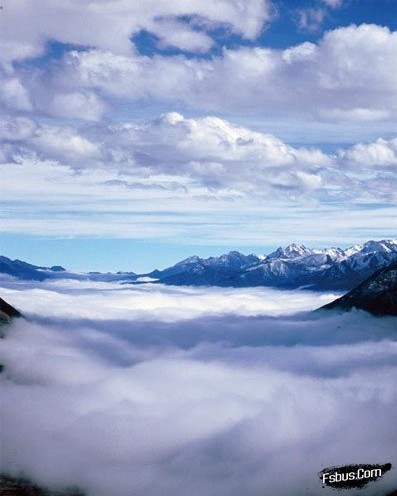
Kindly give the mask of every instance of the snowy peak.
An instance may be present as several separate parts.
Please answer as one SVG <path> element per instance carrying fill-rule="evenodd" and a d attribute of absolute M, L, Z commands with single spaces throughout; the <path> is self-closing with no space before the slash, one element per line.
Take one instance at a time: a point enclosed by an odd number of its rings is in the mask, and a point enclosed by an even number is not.
<path fill-rule="evenodd" d="M 202 259 L 196 255 L 193 255 L 177 263 L 176 266 L 182 266 L 194 264 L 199 263 L 204 259 Z"/>
<path fill-rule="evenodd" d="M 382 251 L 382 252 L 389 253 L 396 251 L 397 247 L 397 240 L 383 240 L 378 242 L 374 241 L 369 241 L 365 243 L 362 247 L 362 251 L 366 253 L 370 253 Z"/>
<path fill-rule="evenodd" d="M 245 255 L 237 251 L 232 251 L 217 257 L 211 257 L 204 259 L 195 255 L 180 262 L 171 267 L 161 270 L 156 270 L 146 275 L 150 277 L 154 277 L 160 281 L 169 284 L 181 285 L 185 284 L 198 285 L 209 285 L 218 284 L 223 285 L 222 280 L 228 280 L 229 276 L 249 265 L 257 263 L 261 260 L 255 255 Z"/>
<path fill-rule="evenodd" d="M 280 247 L 274 252 L 268 255 L 267 259 L 284 258 L 294 258 L 312 254 L 316 252 L 308 248 L 303 245 L 299 245 L 294 243 L 289 245 L 285 248 Z"/>
<path fill-rule="evenodd" d="M 390 240 L 385 240 L 375 241 L 371 240 L 363 244 L 358 244 L 351 247 L 343 251 L 348 258 L 349 257 L 358 253 L 371 253 L 380 252 L 391 253 L 397 251 L 397 240 L 393 240 L 389 239 Z"/>
<path fill-rule="evenodd" d="M 194 265 L 213 266 L 221 266 L 240 267 L 256 262 L 260 260 L 257 256 L 252 254 L 248 255 L 245 255 L 237 251 L 230 251 L 229 253 L 221 255 L 218 257 L 210 257 L 206 259 L 201 258 L 196 255 L 187 258 L 177 263 L 174 267 L 190 266 Z"/>
<path fill-rule="evenodd" d="M 335 247 L 320 249 L 311 249 L 301 244 L 294 243 L 284 248 L 280 247 L 268 256 L 244 255 L 237 251 L 233 251 L 218 257 L 212 257 L 204 259 L 197 257 L 191 257 L 176 265 L 162 271 L 155 271 L 150 276 L 158 278 L 158 282 L 173 285 L 210 285 L 236 287 L 267 286 L 290 289 L 302 287 L 320 290 L 348 290 L 360 283 L 376 270 L 392 262 L 397 258 L 397 241 L 390 240 L 370 241 L 361 245 L 354 246 L 345 250 Z"/>
<path fill-rule="evenodd" d="M 144 282 L 154 282 L 172 285 L 200 285 L 230 287 L 244 287 L 265 286 L 289 289 L 304 287 L 317 290 L 349 290 L 362 282 L 377 270 L 397 260 L 397 240 L 387 240 L 375 241 L 371 240 L 361 245 L 356 245 L 346 249 L 334 247 L 322 249 L 312 249 L 300 244 L 293 243 L 284 248 L 280 247 L 268 256 L 251 254 L 246 255 L 234 250 L 216 257 L 202 258 L 194 255 L 166 269 L 138 275 L 133 273 L 103 274 L 74 274 L 56 266 L 49 268 L 33 266 L 17 260 L 13 261 L 5 257 L 0 257 L 0 273 L 23 279 L 39 280 L 59 278 L 88 279 L 97 281 Z"/>

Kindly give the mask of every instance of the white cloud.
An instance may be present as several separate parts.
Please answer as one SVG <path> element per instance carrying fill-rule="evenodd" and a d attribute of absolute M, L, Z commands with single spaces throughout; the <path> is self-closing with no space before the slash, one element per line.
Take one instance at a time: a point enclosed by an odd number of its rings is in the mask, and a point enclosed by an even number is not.
<path fill-rule="evenodd" d="M 129 54 L 133 52 L 132 36 L 144 29 L 155 34 L 159 33 L 162 42 L 183 49 L 193 49 L 206 50 L 211 46 L 210 39 L 204 30 L 206 25 L 214 27 L 224 26 L 248 39 L 254 39 L 271 17 L 271 9 L 270 2 L 263 0 L 249 0 L 242 2 L 235 0 L 222 0 L 211 4 L 195 0 L 158 2 L 154 0 L 145 0 L 138 3 L 125 0 L 114 2 L 98 0 L 88 3 L 62 0 L 55 3 L 49 0 L 39 0 L 33 5 L 27 0 L 4 0 L 0 24 L 0 43 L 16 47 L 10 55 L 20 58 L 21 52 L 30 55 L 41 51 L 46 41 L 55 40 L 64 43 L 93 46 L 116 53 Z M 183 16 L 193 18 L 190 23 L 180 21 Z M 163 21 L 170 21 L 173 26 L 172 32 Z"/>
<path fill-rule="evenodd" d="M 137 165 L 150 167 L 153 171 L 179 175 L 187 175 L 211 187 L 220 188 L 233 188 L 237 190 L 250 190 L 254 184 L 263 186 L 271 180 L 277 180 L 278 175 L 282 173 L 292 186 L 300 179 L 295 173 L 295 169 L 313 168 L 313 175 L 316 168 L 330 164 L 332 160 L 319 150 L 297 149 L 287 145 L 275 137 L 236 126 L 227 121 L 213 117 L 187 119 L 177 113 L 168 113 L 155 120 L 140 124 L 115 125 L 105 132 L 105 148 L 109 150 L 118 150 L 126 161 L 132 161 Z"/>
<path fill-rule="evenodd" d="M 180 244 L 224 246 L 228 248 L 278 243 L 286 245 L 297 240 L 314 247 L 342 244 L 354 244 L 375 237 L 394 238 L 397 213 L 395 208 L 397 183 L 391 174 L 383 177 L 370 170 L 360 182 L 357 177 L 361 173 L 353 166 L 350 178 L 331 170 L 324 175 L 322 186 L 310 183 L 318 179 L 303 174 L 295 186 L 296 193 L 282 186 L 292 179 L 280 171 L 277 180 L 270 174 L 268 181 L 249 194 L 227 189 L 211 190 L 186 177 L 161 174 L 133 175 L 108 168 L 96 169 L 88 168 L 77 170 L 47 161 L 23 158 L 17 163 L 0 165 L 2 208 L 3 217 L 1 222 L 3 232 L 56 237 L 103 237 L 140 239 Z M 305 194 L 299 193 L 303 180 Z"/>
<path fill-rule="evenodd" d="M 315 118 L 324 121 L 351 121 L 355 122 L 393 119 L 397 113 L 396 95 L 397 81 L 394 68 L 397 63 L 397 35 L 385 27 L 364 24 L 360 26 L 353 25 L 328 31 L 316 44 L 307 42 L 281 50 L 258 47 L 243 47 L 223 50 L 222 54 L 209 59 L 158 55 L 149 58 L 131 50 L 125 51 L 94 42 L 85 50 L 69 50 L 60 61 L 54 61 L 45 68 L 28 72 L 18 69 L 4 77 L 3 103 L 9 107 L 25 111 L 32 109 L 36 112 L 57 117 L 98 120 L 115 105 L 126 102 L 159 103 L 166 105 L 182 105 L 186 108 L 204 110 L 211 113 L 223 112 L 284 116 L 298 115 L 300 120 Z M 213 42 L 209 35 L 171 16 L 160 16 L 157 22 L 159 42 L 163 47 L 177 45 L 198 52 L 206 51 Z M 194 22 L 206 24 L 200 17 Z"/>
<path fill-rule="evenodd" d="M 325 110 L 320 113 L 320 117 L 322 116 L 326 120 L 332 121 L 333 120 L 341 122 L 345 125 L 350 121 L 359 123 L 362 122 L 370 122 L 373 124 L 374 122 L 386 119 L 389 117 L 389 111 L 385 109 L 381 110 L 364 108 L 359 108 L 343 109 L 335 107 L 335 108 L 329 110 Z"/>
<path fill-rule="evenodd" d="M 95 49 L 81 52 L 69 52 L 58 70 L 63 85 L 68 84 L 77 89 L 82 88 L 99 91 L 110 99 L 115 97 L 127 100 L 154 100 L 170 102 L 183 101 L 185 105 L 213 111 L 254 112 L 286 112 L 313 115 L 319 118 L 341 119 L 386 118 L 395 116 L 397 79 L 393 69 L 396 64 L 397 42 L 396 33 L 390 32 L 388 28 L 372 25 L 352 26 L 328 31 L 317 44 L 306 43 L 283 50 L 244 47 L 236 50 L 224 50 L 221 56 L 207 60 L 189 59 L 181 56 L 165 57 L 158 55 L 150 58 L 137 55 L 123 56 Z"/>
<path fill-rule="evenodd" d="M 13 110 L 22 111 L 28 111 L 32 109 L 32 106 L 29 95 L 27 90 L 18 78 L 14 77 L 4 77 L 4 76 L 0 78 L 1 85 L 0 90 L 0 102 L 8 108 Z"/>
<path fill-rule="evenodd" d="M 0 64 L 8 70 L 11 70 L 12 66 L 12 62 L 24 60 L 42 55 L 44 51 L 44 47 L 36 46 L 32 43 L 15 41 L 4 39 L 0 39 Z"/>
<path fill-rule="evenodd" d="M 293 147 L 272 135 L 255 131 L 216 117 L 187 118 L 175 111 L 155 119 L 139 122 L 126 122 L 86 127 L 78 130 L 67 126 L 40 125 L 29 119 L 4 116 L 0 121 L 0 139 L 3 143 L 3 161 L 21 161 L 23 157 L 32 157 L 41 161 L 51 160 L 76 169 L 110 170 L 109 185 L 120 185 L 123 179 L 130 183 L 133 176 L 137 180 L 162 175 L 168 177 L 168 182 L 175 182 L 193 190 L 200 188 L 216 191 L 228 191 L 235 195 L 252 195 L 284 199 L 292 196 L 295 200 L 303 196 L 318 200 L 337 192 L 342 196 L 349 190 L 354 190 L 356 196 L 361 195 L 360 190 L 368 179 L 368 172 L 372 166 L 396 165 L 396 139 L 387 140 L 379 139 L 373 143 L 359 144 L 340 151 L 335 155 L 327 154 L 317 148 Z M 373 190 L 366 189 L 365 194 L 372 194 L 374 198 L 382 196 L 382 189 L 377 188 Z M 350 165 L 355 165 L 355 170 L 350 169 Z"/>
<path fill-rule="evenodd" d="M 397 138 L 386 140 L 379 138 L 376 142 L 370 143 L 359 143 L 344 151 L 340 152 L 342 159 L 349 164 L 362 168 L 371 167 L 393 167 L 397 166 Z"/>
<path fill-rule="evenodd" d="M 224 314 L 224 304 L 212 297 L 216 315 L 197 317 L 208 305 L 209 294 L 197 289 L 150 288 L 146 290 L 135 288 L 107 289 L 57 286 L 53 291 L 26 288 L 22 291 L 8 290 L 8 299 L 23 308 L 36 302 L 39 313 L 47 300 L 47 309 L 60 298 L 68 298 L 77 305 L 74 316 L 51 317 L 50 321 L 15 322 L 2 343 L 1 358 L 6 367 L 2 377 L 2 469 L 15 473 L 22 472 L 42 484 L 54 487 L 78 485 L 90 495 L 103 496 L 186 494 L 197 496 L 256 496 L 264 493 L 276 496 L 315 494 L 322 490 L 317 474 L 323 467 L 363 462 L 397 462 L 395 450 L 396 438 L 394 416 L 397 400 L 394 384 L 397 379 L 394 319 L 376 319 L 359 312 L 348 315 L 316 318 L 305 315 L 277 319 L 263 315 L 254 318 L 238 315 L 253 304 L 254 291 L 240 291 L 240 308 L 230 303 L 233 314 Z M 382 480 L 362 491 L 366 495 L 387 494 L 397 482 L 394 472 L 389 472 Z M 119 304 L 135 292 L 141 293 L 140 312 L 135 308 L 128 319 Z M 161 301 L 168 300 L 174 319 L 163 323 Z M 281 292 L 267 293 L 267 303 L 276 305 Z M 219 290 L 220 301 L 225 303 L 233 295 Z M 94 318 L 102 316 L 104 300 L 108 320 Z M 82 295 L 86 299 L 84 310 L 78 303 Z M 180 297 L 189 305 L 184 313 Z M 308 301 L 301 300 L 304 309 L 312 296 L 307 293 Z M 196 307 L 195 318 L 185 319 Z M 81 310 L 93 317 L 84 320 Z M 343 440 L 335 431 L 343 432 Z"/>
<path fill-rule="evenodd" d="M 86 160 L 92 160 L 100 157 L 101 154 L 98 146 L 83 137 L 73 129 L 69 128 L 58 128 L 50 126 L 43 126 L 37 130 L 31 140 L 34 150 L 47 157 L 64 161 L 68 164 L 72 164 L 83 165 Z"/>
<path fill-rule="evenodd" d="M 332 164 L 332 159 L 317 149 L 293 148 L 275 137 L 234 125 L 228 121 L 213 117 L 188 119 L 175 112 L 166 114 L 157 119 L 140 123 L 126 123 L 92 127 L 78 132 L 71 128 L 31 124 L 31 135 L 25 135 L 24 143 L 16 142 L 16 154 L 20 153 L 21 146 L 44 159 L 59 160 L 65 164 L 80 168 L 89 167 L 117 169 L 137 175 L 160 174 L 187 177 L 209 187 L 219 189 L 232 189 L 245 192 L 281 181 L 284 185 L 297 190 L 304 190 L 307 183 L 305 178 L 312 177 L 311 187 L 321 184 L 321 177 L 316 178 L 317 169 Z M 28 119 L 15 122 L 13 127 L 26 126 Z M 10 128 L 10 124 L 3 124 L 4 128 Z"/>
<path fill-rule="evenodd" d="M 28 118 L 5 115 L 0 120 L 0 144 L 2 143 L 7 151 L 6 161 L 11 160 L 20 161 L 22 156 L 27 156 L 34 157 L 38 155 L 42 158 L 63 161 L 68 165 L 81 166 L 96 159 L 100 158 L 101 154 L 98 146 L 79 134 L 79 132 L 70 127 L 65 127 L 45 125 L 39 125 L 34 121 Z"/>
<path fill-rule="evenodd" d="M 378 140 L 372 143 L 358 144 L 332 155 L 315 148 L 292 147 L 272 135 L 258 132 L 215 117 L 187 118 L 174 111 L 152 120 L 73 128 L 68 126 L 41 124 L 24 117 L 4 116 L 0 119 L 0 153 L 2 180 L 1 185 L 4 217 L 1 225 L 6 232 L 69 236 L 73 235 L 103 236 L 163 239 L 212 244 L 221 243 L 230 246 L 259 244 L 270 237 L 286 244 L 297 240 L 313 243 L 334 243 L 335 238 L 346 243 L 374 236 L 373 228 L 384 237 L 393 236 L 397 183 L 394 173 L 396 140 Z"/>
<path fill-rule="evenodd" d="M 104 114 L 106 107 L 105 103 L 94 93 L 80 92 L 72 92 L 70 93 L 56 93 L 54 96 L 52 101 L 44 103 L 41 107 L 44 111 L 49 112 L 52 116 L 67 118 L 65 119 L 78 117 L 82 119 L 96 121 L 100 121 L 103 114 Z"/>
<path fill-rule="evenodd" d="M 306 31 L 313 32 L 318 31 L 321 26 L 325 17 L 326 13 L 324 9 L 313 8 L 311 9 L 302 9 L 298 11 L 298 24 L 300 29 Z"/>
<path fill-rule="evenodd" d="M 22 117 L 14 117 L 4 116 L 0 120 L 0 140 L 2 141 L 19 142 L 17 141 L 23 142 L 31 137 L 34 133 L 37 128 L 36 123 L 32 120 L 28 118 Z"/>
<path fill-rule="evenodd" d="M 169 19 L 166 19 L 156 22 L 154 30 L 159 40 L 158 46 L 161 48 L 177 47 L 182 50 L 196 52 L 207 52 L 214 44 L 212 38 L 205 33 L 192 30 L 188 24 Z"/>
<path fill-rule="evenodd" d="M 310 311 L 334 300 L 339 295 L 334 293 L 323 293 L 307 291 L 287 291 L 280 292 L 271 288 L 227 289 L 219 288 L 169 287 L 161 285 L 151 284 L 132 286 L 122 286 L 116 283 L 104 283 L 85 281 L 61 280 L 38 283 L 27 293 L 13 289 L 3 289 L 4 298 L 12 300 L 12 304 L 23 310 L 24 315 L 31 317 L 35 315 L 45 318 L 73 319 L 77 315 L 81 318 L 100 320 L 116 319 L 125 320 L 153 319 L 163 322 L 169 322 L 211 316 L 230 314 L 249 317 L 263 314 L 274 316 L 294 314 L 299 311 Z M 81 295 L 76 300 L 76 290 Z"/>
<path fill-rule="evenodd" d="M 332 8 L 336 8 L 340 7 L 343 3 L 344 0 L 322 0 L 323 3 L 327 6 Z"/>
<path fill-rule="evenodd" d="M 298 26 L 300 30 L 309 32 L 313 33 L 320 30 L 324 21 L 329 14 L 329 9 L 336 9 L 342 6 L 344 0 L 320 0 L 316 6 L 316 4 L 310 8 L 304 8 L 296 10 L 296 19 Z"/>

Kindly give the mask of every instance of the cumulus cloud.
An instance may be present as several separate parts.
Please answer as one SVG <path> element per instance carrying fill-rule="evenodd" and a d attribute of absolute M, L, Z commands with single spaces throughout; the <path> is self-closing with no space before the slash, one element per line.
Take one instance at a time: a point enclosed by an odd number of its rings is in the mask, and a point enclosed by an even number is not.
<path fill-rule="evenodd" d="M 111 2 L 100 0 L 88 3 L 62 1 L 55 4 L 49 0 L 41 0 L 33 6 L 28 0 L 6 1 L 3 5 L 0 28 L 0 43 L 11 46 L 15 49 L 8 56 L 18 58 L 22 55 L 29 56 L 43 50 L 45 42 L 55 40 L 63 43 L 96 47 L 116 53 L 130 54 L 134 50 L 131 38 L 143 29 L 158 35 L 163 43 L 185 50 L 207 50 L 211 44 L 210 39 L 206 32 L 205 26 L 225 27 L 247 39 L 254 39 L 270 20 L 272 11 L 270 2 L 266 0 L 249 0 L 242 3 L 236 0 L 221 0 L 213 4 L 204 3 L 197 0 L 159 2 L 152 0 L 145 0 L 138 3 L 132 3 L 126 0 Z"/>
<path fill-rule="evenodd" d="M 56 77 L 52 76 L 53 91 L 57 92 L 57 85 L 68 86 L 73 91 L 85 90 L 99 92 L 110 100 L 115 97 L 127 100 L 153 100 L 171 102 L 183 101 L 185 105 L 211 111 L 256 112 L 284 112 L 306 114 L 321 119 L 363 119 L 372 116 L 385 119 L 394 117 L 396 113 L 396 77 L 392 69 L 396 64 L 396 34 L 387 28 L 374 25 L 352 25 L 327 32 L 317 43 L 305 43 L 282 50 L 259 47 L 244 47 L 233 50 L 225 49 L 221 55 L 208 59 L 194 59 L 181 56 L 162 56 L 144 57 L 138 54 L 128 56 L 98 49 L 68 52 L 57 68 Z"/>
<path fill-rule="evenodd" d="M 250 0 L 245 2 L 222 0 L 211 6 L 196 0 L 181 2 L 169 1 L 160 3 L 150 0 L 134 5 L 127 1 L 116 2 L 97 1 L 82 5 L 75 2 L 59 2 L 55 5 L 51 1 L 41 0 L 33 6 L 26 0 L 6 1 L 2 6 L 2 14 L 0 18 L 0 64 L 5 74 L 0 73 L 0 102 L 6 109 L 68 119 L 100 120 L 107 107 L 99 92 L 91 91 L 83 86 L 73 87 L 48 56 L 47 63 L 36 66 L 34 61 L 31 71 L 26 71 L 26 67 L 12 64 L 47 57 L 49 46 L 62 44 L 66 50 L 75 47 L 84 50 L 91 48 L 110 53 L 114 56 L 135 57 L 137 52 L 132 38 L 143 31 L 152 34 L 157 41 L 158 48 L 171 48 L 198 53 L 206 52 L 213 46 L 214 40 L 211 33 L 217 29 L 223 29 L 249 40 L 254 40 L 272 18 L 272 6 L 269 0 Z"/>
<path fill-rule="evenodd" d="M 3 153 L 2 162 L 21 162 L 21 157 L 32 157 L 41 161 L 56 161 L 65 166 L 80 170 L 87 169 L 112 171 L 116 176 L 108 180 L 107 185 L 122 185 L 123 178 L 116 175 L 120 173 L 141 179 L 156 176 L 167 176 L 172 183 L 194 188 L 198 186 L 217 191 L 229 191 L 236 195 L 247 194 L 278 198 L 311 198 L 318 201 L 327 196 L 337 194 L 343 195 L 353 190 L 359 195 L 364 181 L 368 181 L 368 170 L 373 166 L 392 166 L 396 164 L 395 139 L 388 140 L 378 139 L 375 143 L 358 144 L 334 154 L 326 154 L 320 148 L 293 147 L 271 134 L 262 133 L 213 116 L 197 118 L 187 118 L 176 112 L 170 112 L 155 119 L 138 122 L 134 121 L 92 126 L 78 129 L 67 126 L 40 124 L 27 118 L 17 118 L 5 115 L 0 120 L 0 142 Z M 376 198 L 383 194 L 383 188 L 365 190 Z M 362 172 L 362 179 L 356 174 L 359 168 Z"/>
<path fill-rule="evenodd" d="M 33 108 L 28 91 L 18 77 L 14 77 L 13 75 L 2 75 L 0 72 L 0 80 L 1 84 L 0 93 L 0 103 L 5 107 L 11 110 L 22 111 L 29 111 Z"/>
<path fill-rule="evenodd" d="M 344 151 L 340 152 L 342 159 L 348 163 L 360 167 L 377 167 L 394 168 L 397 164 L 397 138 L 387 140 L 380 138 L 378 140 L 372 143 L 359 143 Z"/>
<path fill-rule="evenodd" d="M 314 303 L 312 294 L 238 290 L 240 307 L 231 302 L 228 310 L 223 303 L 234 294 L 219 289 L 217 299 L 199 289 L 150 287 L 144 288 L 69 285 L 6 291 L 10 302 L 40 315 L 44 299 L 48 310 L 55 302 L 54 313 L 28 322 L 15 322 L 2 343 L 1 361 L 7 366 L 2 376 L 2 469 L 15 474 L 22 472 L 43 484 L 55 487 L 78 485 L 90 495 L 154 495 L 163 494 L 210 496 L 257 495 L 267 493 L 275 496 L 316 495 L 323 490 L 316 474 L 325 466 L 353 463 L 395 463 L 396 362 L 395 319 L 376 319 L 359 312 L 343 315 L 312 316 L 308 315 L 270 317 L 266 309 L 278 307 L 280 295 L 290 310 L 289 299 L 294 299 L 302 311 Z M 385 494 L 397 483 L 395 475 L 391 473 L 361 492 L 366 495 Z M 58 298 L 71 298 L 70 304 L 78 303 L 83 295 L 88 318 L 79 304 L 73 314 L 56 316 Z M 132 297 L 129 315 L 124 307 L 128 297 Z M 163 303 L 168 300 L 168 316 Z"/>
<path fill-rule="evenodd" d="M 145 166 L 156 172 L 179 175 L 187 175 L 199 180 L 207 186 L 219 188 L 231 187 L 237 190 L 251 189 L 253 183 L 264 185 L 271 180 L 276 183 L 282 172 L 286 182 L 293 186 L 300 184 L 304 188 L 305 184 L 296 173 L 296 169 L 305 169 L 315 177 L 317 168 L 330 164 L 331 160 L 319 150 L 301 149 L 290 147 L 274 136 L 252 131 L 232 124 L 225 120 L 214 117 L 191 119 L 184 118 L 181 114 L 175 112 L 166 114 L 155 120 L 140 124 L 132 124 L 113 125 L 103 133 L 104 148 L 111 151 L 112 157 L 117 156 L 137 166 Z M 272 170 L 270 179 L 268 169 Z"/>
<path fill-rule="evenodd" d="M 173 111 L 156 119 L 140 123 L 131 122 L 94 127 L 79 131 L 69 127 L 39 125 L 25 118 L 15 119 L 6 116 L 0 121 L 6 153 L 3 160 L 13 159 L 11 151 L 13 146 L 15 161 L 24 153 L 37 156 L 42 160 L 54 160 L 81 169 L 86 167 L 116 169 L 132 174 L 144 176 L 163 173 L 171 177 L 188 177 L 207 187 L 219 189 L 232 188 L 236 191 L 248 192 L 258 188 L 270 190 L 278 185 L 295 191 L 318 188 L 323 184 L 319 171 L 326 166 L 332 164 L 332 159 L 318 149 L 296 148 L 289 146 L 273 135 L 256 132 L 215 117 L 188 119 Z"/>
<path fill-rule="evenodd" d="M 33 67 L 28 71 L 8 65 L 8 72 L 4 74 L 0 100 L 7 108 L 26 112 L 32 110 L 42 114 L 71 119 L 99 120 L 116 104 L 123 102 L 161 102 L 168 105 L 181 104 L 190 109 L 198 109 L 210 112 L 230 112 L 286 116 L 299 115 L 300 119 L 316 118 L 320 121 L 386 121 L 395 118 L 397 109 L 395 65 L 397 49 L 396 33 L 377 25 L 353 25 L 328 31 L 316 44 L 307 42 L 281 50 L 261 46 L 224 49 L 221 54 L 210 58 L 200 58 L 181 55 L 167 56 L 159 54 L 149 57 L 132 50 L 119 49 L 117 37 L 107 36 L 105 24 L 100 22 L 104 30 L 88 30 L 77 27 L 84 17 L 81 13 L 69 36 L 61 37 L 62 30 L 58 26 L 56 40 L 72 43 L 74 28 L 83 36 L 94 36 L 92 41 L 77 38 L 73 42 L 87 44 L 84 49 L 66 51 L 65 56 L 41 69 Z M 213 42 L 209 34 L 195 29 L 190 31 L 189 24 L 174 17 L 159 15 L 154 22 L 159 44 L 165 47 L 176 45 L 199 53 L 210 48 Z M 247 27 L 239 26 L 248 38 L 255 35 L 260 28 L 247 21 L 255 16 L 249 9 L 266 8 L 257 0 L 245 4 L 244 13 L 237 18 Z M 301 11 L 301 23 L 308 25 L 321 22 L 323 10 Z M 101 20 L 107 9 L 115 9 L 114 4 L 106 3 L 102 5 L 91 4 L 87 17 L 96 12 Z M 227 10 L 237 11 L 240 7 L 232 2 L 216 4 L 228 20 Z M 120 11 L 114 18 L 128 20 L 128 8 L 119 6 Z M 196 14 L 195 21 L 197 25 L 212 23 Z M 125 31 L 108 27 L 125 39 Z M 12 8 L 4 7 L 1 22 Z M 36 22 L 31 29 L 48 29 Z M 206 5 L 209 17 L 213 10 Z M 71 6 L 65 7 L 65 11 L 74 10 Z M 62 10 L 57 3 L 58 14 Z"/>
<path fill-rule="evenodd" d="M 92 92 L 80 92 L 61 93 L 56 93 L 51 101 L 42 102 L 40 108 L 44 111 L 49 113 L 53 116 L 68 119 L 77 117 L 93 121 L 100 121 L 106 109 L 106 104 L 102 100 L 102 99 Z"/>
<path fill-rule="evenodd" d="M 8 154 L 6 161 L 10 160 L 19 161 L 21 156 L 37 156 L 44 160 L 57 160 L 68 165 L 82 166 L 86 163 L 90 163 L 95 159 L 99 159 L 101 154 L 98 146 L 87 139 L 79 133 L 79 131 L 71 127 L 63 126 L 39 125 L 34 120 L 24 117 L 17 117 L 10 115 L 4 115 L 0 119 L 0 144 L 6 147 Z"/>

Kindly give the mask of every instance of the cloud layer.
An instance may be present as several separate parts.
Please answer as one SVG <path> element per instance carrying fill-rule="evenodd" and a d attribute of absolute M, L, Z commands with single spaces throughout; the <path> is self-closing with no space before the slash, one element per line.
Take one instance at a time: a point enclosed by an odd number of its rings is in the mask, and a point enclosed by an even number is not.
<path fill-rule="evenodd" d="M 200 244 L 204 238 L 210 245 L 221 238 L 229 246 L 262 242 L 261 231 L 271 234 L 270 229 L 278 243 L 295 241 L 317 243 L 320 235 L 323 243 L 335 243 L 334 231 L 328 230 L 337 224 L 345 226 L 345 233 L 339 226 L 338 243 L 357 243 L 358 235 L 362 240 L 375 235 L 366 233 L 372 226 L 383 230 L 380 236 L 393 237 L 391 218 L 397 215 L 392 207 L 396 200 L 396 139 L 383 139 L 342 148 L 332 153 L 326 153 L 318 147 L 292 146 L 273 135 L 257 131 L 217 117 L 188 118 L 177 112 L 170 112 L 153 119 L 92 125 L 81 128 L 58 124 L 41 123 L 28 117 L 3 116 L 0 120 L 0 168 L 4 177 L 1 186 L 5 216 L 2 227 L 8 232 L 28 232 L 32 234 L 86 235 L 147 238 L 153 235 L 160 239 L 186 236 Z M 276 209 L 278 222 L 270 225 L 268 219 L 273 218 Z M 370 218 L 362 216 L 365 209 L 372 211 Z M 308 230 L 307 215 L 313 230 Z M 201 226 L 201 231 L 195 234 L 196 226 Z M 323 238 L 329 231 L 330 241 Z M 296 222 L 291 226 L 292 216 Z"/>
<path fill-rule="evenodd" d="M 256 312 L 261 300 L 264 311 L 278 308 L 280 296 L 295 301 L 302 310 L 313 304 L 311 293 L 290 293 L 240 291 L 240 307 L 232 303 L 233 294 L 219 290 L 218 299 L 194 289 L 103 287 L 71 283 L 66 286 L 7 291 L 9 300 L 23 309 L 41 313 L 43 300 L 56 313 L 59 308 L 57 301 L 71 298 L 69 308 L 83 299 L 86 311 L 78 305 L 72 317 L 65 306 L 61 316 L 48 316 L 35 321 L 14 323 L 2 345 L 2 360 L 6 367 L 6 375 L 2 378 L 3 398 L 2 462 L 5 469 L 17 474 L 21 470 L 41 483 L 56 487 L 77 484 L 91 495 L 164 495 L 231 496 L 241 494 L 256 496 L 265 492 L 276 496 L 308 494 L 313 496 L 323 490 L 316 474 L 325 466 L 353 463 L 396 463 L 395 454 L 396 435 L 394 421 L 397 406 L 395 361 L 397 352 L 392 319 L 376 319 L 359 312 L 342 316 L 313 317 L 304 314 L 298 317 L 247 316 L 246 309 Z M 361 492 L 367 495 L 386 493 L 397 481 L 391 472 L 384 480 Z M 213 303 L 211 315 L 202 313 L 209 297 Z M 129 297 L 132 304 L 128 319 L 123 304 Z M 223 306 L 228 298 L 233 316 Z"/>
<path fill-rule="evenodd" d="M 0 159 L 4 162 L 23 163 L 25 159 L 48 161 L 81 170 L 86 168 L 112 170 L 143 178 L 157 175 L 164 175 L 177 182 L 183 178 L 213 190 L 233 190 L 237 193 L 248 193 L 266 196 L 290 196 L 308 195 L 310 190 L 319 191 L 315 195 L 330 195 L 334 192 L 347 193 L 345 188 L 356 189 L 354 197 L 364 189 L 359 174 L 364 182 L 368 182 L 368 174 L 379 181 L 377 188 L 366 189 L 363 194 L 381 195 L 390 191 L 381 188 L 382 172 L 387 180 L 385 187 L 393 180 L 395 167 L 397 163 L 396 139 L 380 139 L 372 143 L 359 143 L 332 154 L 326 154 L 319 148 L 293 147 L 271 134 L 262 133 L 213 116 L 201 118 L 187 118 L 176 112 L 170 112 L 152 120 L 91 126 L 80 130 L 67 126 L 44 125 L 26 117 L 15 118 L 5 115 L 0 121 Z"/>

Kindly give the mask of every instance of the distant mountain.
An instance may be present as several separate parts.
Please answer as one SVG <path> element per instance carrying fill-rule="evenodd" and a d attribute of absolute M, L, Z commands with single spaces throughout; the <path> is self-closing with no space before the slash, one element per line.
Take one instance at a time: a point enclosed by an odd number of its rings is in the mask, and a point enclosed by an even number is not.
<path fill-rule="evenodd" d="M 251 254 L 246 256 L 236 251 L 232 251 L 227 254 L 222 255 L 218 257 L 212 257 L 205 259 L 195 256 L 190 257 L 182 261 L 171 267 L 161 271 L 157 270 L 147 274 L 150 278 L 156 279 L 161 282 L 172 285 L 204 285 L 233 286 L 231 278 L 246 267 L 259 263 L 261 259 L 259 256 Z"/>
<path fill-rule="evenodd" d="M 22 314 L 16 309 L 1 298 L 0 299 L 0 322 L 8 321 L 13 318 L 18 317 L 22 317 Z"/>
<path fill-rule="evenodd" d="M 47 278 L 47 272 L 53 272 L 57 273 L 65 271 L 64 267 L 56 266 L 50 268 L 46 267 L 41 267 L 37 266 L 18 260 L 12 260 L 4 256 L 0 256 L 0 273 L 7 274 L 20 279 L 32 280 L 36 280 L 41 281 Z"/>
<path fill-rule="evenodd" d="M 268 255 L 244 255 L 234 250 L 218 257 L 203 258 L 192 256 L 168 268 L 138 275 L 132 272 L 105 273 L 74 273 L 66 270 L 62 267 L 39 267 L 17 260 L 13 261 L 5 257 L 0 257 L 0 272 L 22 279 L 42 280 L 58 278 L 115 282 L 140 283 L 152 282 L 173 285 L 244 287 L 265 286 L 286 289 L 306 288 L 316 290 L 336 290 L 347 291 L 361 283 L 375 271 L 397 260 L 397 240 L 384 240 L 380 241 L 372 241 L 343 250 L 342 248 L 312 249 L 294 243 L 284 248 L 280 247 Z"/>
<path fill-rule="evenodd" d="M 204 259 L 197 257 L 191 257 L 176 265 L 162 271 L 155 271 L 147 275 L 164 284 L 177 285 L 210 285 L 240 287 L 265 286 L 288 289 L 303 287 L 318 290 L 348 290 L 359 284 L 376 270 L 392 262 L 397 259 L 397 240 L 383 240 L 381 241 L 372 241 L 343 250 L 339 248 L 331 248 L 319 250 L 310 249 L 302 245 L 293 244 L 283 248 L 279 248 L 274 252 L 266 256 L 249 255 L 245 256 L 237 252 L 232 252 L 226 255 Z"/>
<path fill-rule="evenodd" d="M 342 297 L 320 308 L 321 309 L 330 310 L 334 309 L 347 310 L 354 308 L 362 309 L 379 316 L 386 315 L 392 315 L 397 316 L 397 261 L 390 265 L 377 271 L 357 287 Z"/>
<path fill-rule="evenodd" d="M 18 279 L 27 280 L 43 281 L 47 279 L 67 279 L 84 280 L 103 281 L 107 282 L 123 280 L 135 280 L 138 276 L 132 272 L 104 273 L 97 272 L 79 273 L 66 270 L 64 267 L 58 265 L 50 267 L 37 266 L 18 260 L 12 260 L 4 256 L 0 256 L 0 274 L 5 274 L 14 277 Z"/>

